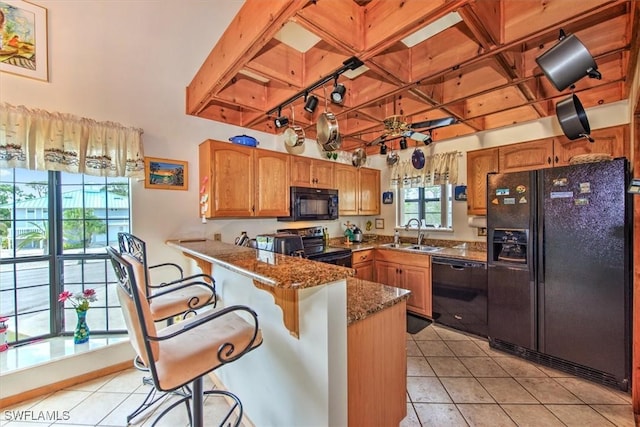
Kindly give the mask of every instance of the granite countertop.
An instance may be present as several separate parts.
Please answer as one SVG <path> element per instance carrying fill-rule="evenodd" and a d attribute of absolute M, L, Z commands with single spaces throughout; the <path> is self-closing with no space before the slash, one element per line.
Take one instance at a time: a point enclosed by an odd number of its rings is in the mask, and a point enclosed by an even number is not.
<path fill-rule="evenodd" d="M 166 244 L 189 254 L 223 266 L 233 271 L 253 278 L 262 283 L 276 287 L 300 289 L 323 285 L 355 275 L 353 269 L 312 261 L 302 258 L 293 257 L 262 250 L 239 246 L 206 239 L 186 239 L 184 240 L 168 240 Z"/>
<path fill-rule="evenodd" d="M 365 318 L 370 315 L 388 308 L 409 297 L 410 291 L 400 288 L 393 287 L 352 277 L 347 279 L 347 324 L 349 325 Z"/>
<path fill-rule="evenodd" d="M 252 277 L 261 282 L 278 287 L 299 289 L 322 285 L 341 279 L 347 278 L 347 325 L 351 324 L 393 305 L 409 297 L 410 291 L 352 277 L 355 270 L 329 264 L 310 261 L 302 258 L 292 257 L 255 249 L 233 245 L 206 239 L 167 240 L 167 244 L 191 255 L 216 263 L 239 273 Z"/>
<path fill-rule="evenodd" d="M 435 252 L 423 253 L 411 251 L 407 253 L 417 254 L 426 256 L 454 258 L 482 262 L 487 262 L 487 252 L 482 250 L 470 249 L 460 249 L 452 247 L 443 247 L 442 249 Z M 377 249 L 376 248 L 402 251 L 402 249 L 398 249 L 383 247 L 382 245 L 390 242 L 377 242 L 352 243 L 347 244 L 343 242 L 331 242 L 331 246 L 336 247 L 348 248 L 355 252 L 364 250 Z M 441 246 L 441 241 L 438 243 L 433 246 Z"/>

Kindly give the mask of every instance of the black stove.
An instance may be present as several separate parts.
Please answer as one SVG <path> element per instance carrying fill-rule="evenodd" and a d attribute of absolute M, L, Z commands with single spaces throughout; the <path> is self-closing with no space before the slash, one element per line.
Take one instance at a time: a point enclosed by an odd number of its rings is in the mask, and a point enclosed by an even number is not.
<path fill-rule="evenodd" d="M 314 227 L 278 229 L 277 233 L 285 233 L 296 234 L 302 238 L 304 253 L 304 257 L 311 260 L 333 264 L 347 267 L 351 267 L 351 257 L 352 253 L 351 249 L 335 247 L 325 245 L 323 237 L 323 228 L 319 226 Z"/>

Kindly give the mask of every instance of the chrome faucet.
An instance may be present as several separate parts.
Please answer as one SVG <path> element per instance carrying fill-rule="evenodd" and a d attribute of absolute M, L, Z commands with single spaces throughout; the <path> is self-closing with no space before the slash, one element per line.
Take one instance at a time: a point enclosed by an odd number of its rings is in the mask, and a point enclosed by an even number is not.
<path fill-rule="evenodd" d="M 417 222 L 418 226 L 417 245 L 421 245 L 421 243 L 423 236 L 421 232 L 421 220 L 417 218 L 410 218 L 405 226 L 405 230 L 408 231 L 410 226 L 413 221 Z"/>

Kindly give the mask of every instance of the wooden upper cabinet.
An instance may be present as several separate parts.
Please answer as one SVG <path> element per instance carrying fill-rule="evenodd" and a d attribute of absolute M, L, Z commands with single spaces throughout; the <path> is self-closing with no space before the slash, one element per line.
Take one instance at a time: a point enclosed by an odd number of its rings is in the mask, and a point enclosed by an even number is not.
<path fill-rule="evenodd" d="M 615 158 L 628 156 L 629 152 L 629 138 L 625 135 L 628 130 L 628 125 L 619 126 L 595 130 L 590 134 L 595 141 L 592 143 L 583 138 L 575 140 L 570 140 L 564 136 L 556 138 L 554 147 L 555 153 L 555 166 L 561 166 L 568 165 L 572 157 L 585 154 L 598 153 L 608 154 Z"/>
<path fill-rule="evenodd" d="M 488 172 L 498 172 L 499 163 L 499 157 L 498 148 L 491 148 L 487 149 L 477 150 L 467 152 L 467 200 L 468 214 L 477 215 L 486 215 L 486 210 L 487 188 L 486 190 L 487 176 Z"/>
<path fill-rule="evenodd" d="M 338 190 L 339 194 L 339 215 L 378 215 L 380 212 L 380 170 L 365 168 L 358 168 L 344 164 L 335 164 L 335 186 Z"/>
<path fill-rule="evenodd" d="M 334 181 L 334 163 L 328 161 L 316 160 L 307 157 L 297 156 L 291 156 L 291 186 L 295 186 L 319 188 L 335 188 Z"/>
<path fill-rule="evenodd" d="M 358 170 L 359 176 L 359 215 L 376 215 L 380 214 L 380 200 L 381 196 L 380 191 L 380 171 L 375 169 L 361 168 Z"/>
<path fill-rule="evenodd" d="M 255 215 L 264 217 L 283 216 L 289 216 L 289 211 L 290 200 L 289 193 L 290 171 L 290 156 L 286 154 L 273 151 L 263 150 L 254 150 L 255 178 Z"/>
<path fill-rule="evenodd" d="M 199 145 L 199 155 L 200 216 L 208 218 L 227 217 L 289 216 L 289 155 L 281 153 L 212 140 L 207 140 Z"/>
<path fill-rule="evenodd" d="M 341 164 L 335 164 L 335 186 L 338 190 L 339 204 L 339 215 L 358 215 L 358 193 L 359 189 L 358 184 L 358 169 L 352 166 Z"/>
<path fill-rule="evenodd" d="M 498 148 L 499 154 L 499 172 L 512 172 L 530 170 L 552 167 L 554 156 L 554 142 L 553 138 L 549 138 L 534 141 L 503 146 Z"/>

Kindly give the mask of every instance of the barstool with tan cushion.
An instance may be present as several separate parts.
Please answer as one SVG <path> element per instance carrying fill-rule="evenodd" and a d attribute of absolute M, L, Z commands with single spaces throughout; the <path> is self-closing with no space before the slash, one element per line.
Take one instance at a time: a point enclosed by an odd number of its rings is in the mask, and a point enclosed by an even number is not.
<path fill-rule="evenodd" d="M 229 391 L 221 390 L 203 391 L 203 376 L 223 365 L 237 360 L 263 343 L 256 313 L 248 307 L 239 305 L 204 311 L 158 331 L 152 316 L 149 303 L 144 291 L 136 282 L 144 279 L 144 265 L 134 257 L 128 254 L 121 254 L 110 246 L 107 250 L 118 280 L 117 292 L 132 345 L 140 358 L 149 369 L 156 389 L 164 391 L 174 391 L 191 383 L 192 394 L 179 399 L 168 407 L 155 419 L 153 426 L 169 411 L 181 403 L 186 404 L 192 426 L 203 426 L 203 394 L 218 394 L 231 398 L 234 403 L 221 424 L 226 424 L 237 408 L 239 414 L 233 425 L 239 426 L 242 416 L 242 405 L 240 399 Z M 191 396 L 191 407 L 188 405 Z"/>

